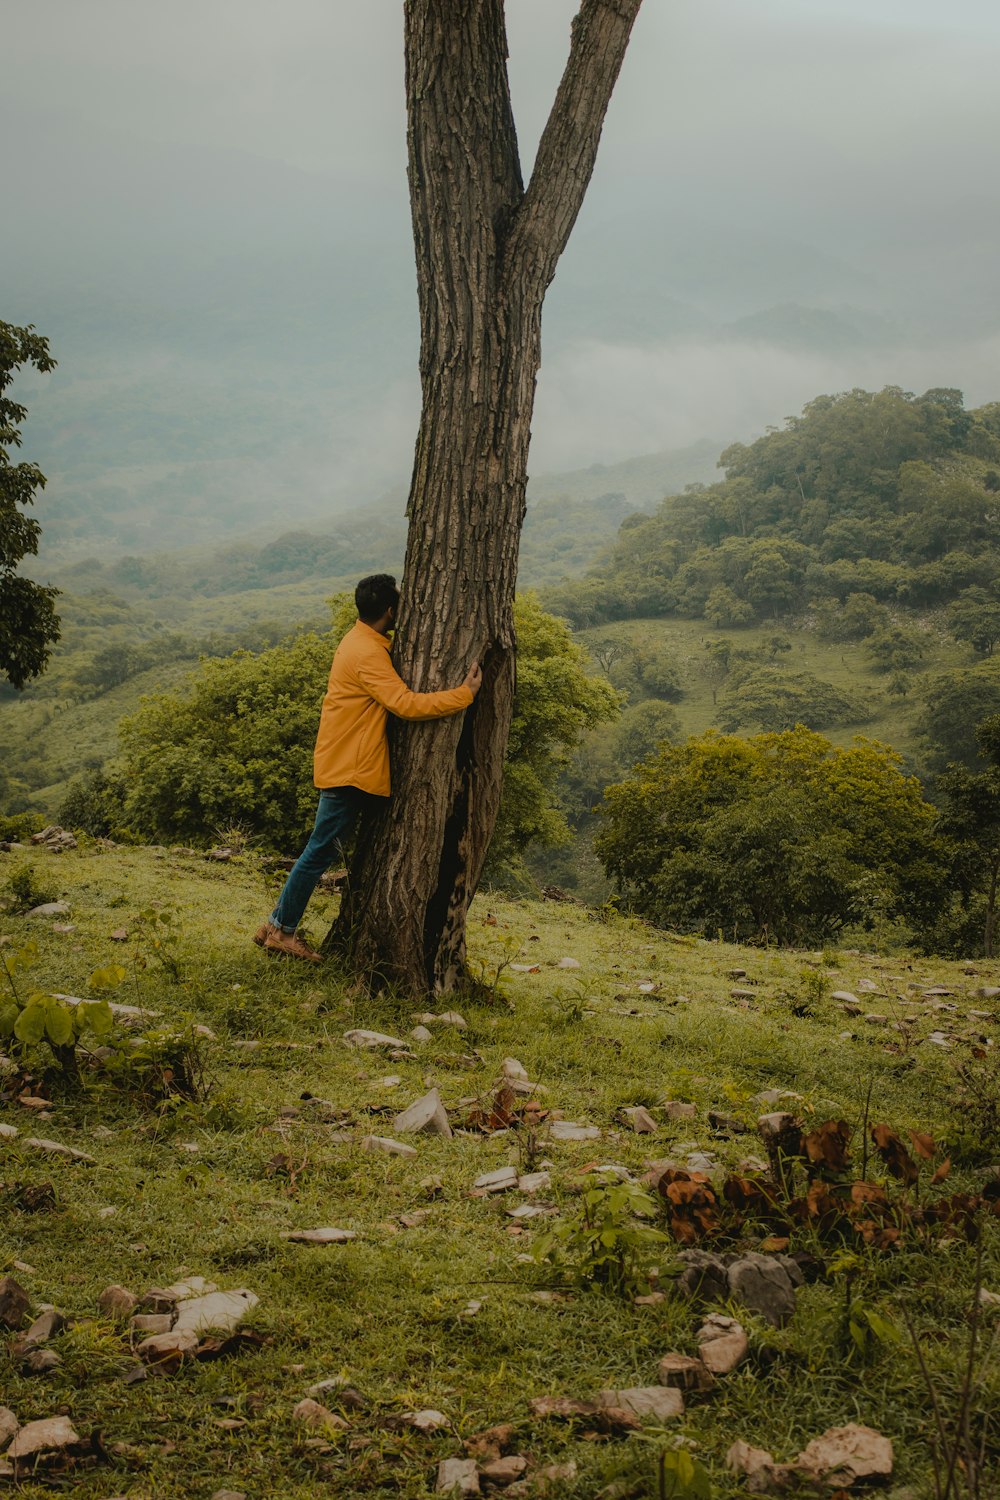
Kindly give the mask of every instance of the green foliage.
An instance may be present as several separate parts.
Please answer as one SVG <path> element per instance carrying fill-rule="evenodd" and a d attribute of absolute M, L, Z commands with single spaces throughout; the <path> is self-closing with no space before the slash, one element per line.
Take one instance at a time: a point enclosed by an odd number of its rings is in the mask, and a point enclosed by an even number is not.
<path fill-rule="evenodd" d="M 992 655 L 995 645 L 1000 641 L 1000 600 L 995 587 L 991 590 L 974 587 L 962 592 L 949 611 L 949 626 L 956 639 L 969 642 L 976 651 L 986 655 Z"/>
<path fill-rule="evenodd" d="M 108 1040 L 113 1032 L 113 1014 L 105 999 L 71 1004 L 58 996 L 39 991 L 25 990 L 17 982 L 17 977 L 31 967 L 38 958 L 37 944 L 31 942 L 16 951 L 0 950 L 0 958 L 10 996 L 0 999 L 0 1041 L 16 1055 L 27 1057 L 34 1048 L 45 1044 L 65 1082 L 75 1082 L 80 1074 L 76 1047 L 86 1033 L 101 1042 Z"/>
<path fill-rule="evenodd" d="M 572 1215 L 558 1220 L 536 1240 L 531 1252 L 536 1260 L 568 1270 L 579 1285 L 604 1290 L 623 1297 L 648 1285 L 648 1277 L 642 1270 L 645 1253 L 669 1245 L 669 1236 L 642 1220 L 655 1216 L 657 1206 L 649 1194 L 630 1181 L 590 1186 L 580 1195 L 578 1210 Z"/>
<path fill-rule="evenodd" d="M 940 831 L 951 843 L 952 903 L 925 936 L 925 943 L 936 944 L 940 951 L 981 952 L 989 959 L 995 954 L 997 910 L 1000 899 L 1000 713 L 986 718 L 977 726 L 976 739 L 985 767 L 977 772 L 963 765 L 954 765 L 936 779 L 936 798 L 941 808 Z"/>
<path fill-rule="evenodd" d="M 865 638 L 888 626 L 890 621 L 889 610 L 868 593 L 851 593 L 843 603 L 835 598 L 821 599 L 815 605 L 817 631 L 821 639 L 832 641 L 847 641 Z"/>
<path fill-rule="evenodd" d="M 333 649 L 329 636 L 307 634 L 257 655 L 241 652 L 225 659 L 205 661 L 192 676 L 186 693 L 161 694 L 144 700 L 136 714 L 122 722 L 121 737 L 128 794 L 124 814 L 127 825 L 152 836 L 176 840 L 204 839 L 213 828 L 240 821 L 276 848 L 292 848 L 306 839 L 316 810 L 312 780 L 312 747 Z"/>
<path fill-rule="evenodd" d="M 121 842 L 130 831 L 123 827 L 123 812 L 127 791 L 126 781 L 120 773 L 101 768 L 91 770 L 73 781 L 58 810 L 57 817 L 60 824 L 75 831 L 82 831 L 93 837 L 111 837 Z"/>
<path fill-rule="evenodd" d="M 930 767 L 936 771 L 952 763 L 976 770 L 979 762 L 976 728 L 984 717 L 1000 714 L 1000 661 L 990 658 L 973 666 L 936 674 L 924 683 L 921 693 L 921 710 L 916 726 L 928 745 Z"/>
<path fill-rule="evenodd" d="M 679 1446 L 662 1451 L 658 1463 L 658 1500 L 710 1500 L 712 1489 L 711 1479 L 707 1470 L 686 1447 Z"/>
<path fill-rule="evenodd" d="M 12 464 L 10 450 L 21 446 L 21 426 L 27 414 L 26 408 L 6 395 L 19 368 L 29 366 L 44 374 L 56 367 L 46 339 L 36 334 L 32 326 L 16 327 L 0 321 L 0 670 L 16 689 L 43 671 L 59 634 L 59 619 L 53 606 L 57 591 L 17 575 L 16 569 L 26 556 L 37 554 L 40 525 L 23 512 L 47 482 L 39 468 L 31 463 Z"/>
<path fill-rule="evenodd" d="M 926 655 L 928 647 L 926 635 L 913 630 L 908 630 L 898 625 L 889 625 L 874 631 L 868 638 L 865 649 L 868 656 L 877 670 L 884 672 L 900 673 L 917 667 Z"/>
<path fill-rule="evenodd" d="M 16 866 L 4 884 L 5 906 L 17 913 L 24 913 L 39 905 L 55 901 L 59 895 L 57 890 L 38 881 L 35 869 L 31 864 L 25 863 Z"/>
<path fill-rule="evenodd" d="M 755 941 L 763 937 L 783 943 L 818 943 L 848 921 L 865 925 L 893 915 L 918 920 L 934 909 L 942 886 L 941 851 L 933 835 L 934 809 L 922 799 L 918 781 L 901 773 L 899 757 L 888 748 L 859 738 L 846 750 L 801 727 L 746 740 L 713 732 L 664 749 L 606 792 L 607 808 L 595 848 L 607 871 L 641 914 L 663 925 Z"/>
<path fill-rule="evenodd" d="M 555 783 L 587 729 L 618 716 L 619 697 L 605 681 L 588 673 L 588 653 L 572 639 L 565 623 L 542 610 L 535 594 L 521 594 L 515 602 L 515 622 L 518 644 L 517 683 L 500 810 L 489 854 L 487 879 L 502 880 L 515 869 L 528 844 L 555 845 L 571 837 L 564 813 L 556 804 Z"/>
<path fill-rule="evenodd" d="M 720 456 L 726 479 L 669 496 L 653 516 L 635 515 L 623 520 L 611 558 L 588 577 L 560 589 L 556 606 L 578 625 L 675 612 L 703 617 L 716 628 L 730 628 L 821 605 L 829 640 L 869 633 L 857 602 L 848 617 L 836 622 L 830 603 L 863 594 L 875 605 L 904 602 L 919 608 L 948 601 L 965 589 L 989 585 L 999 568 L 1000 527 L 989 476 L 1000 455 L 1000 443 L 989 410 L 965 412 L 959 391 L 932 390 L 919 397 L 889 386 L 876 394 L 861 390 L 816 398 L 797 416 L 750 445 L 734 444 Z"/>
<path fill-rule="evenodd" d="M 790 729 L 799 723 L 815 730 L 839 724 L 859 724 L 871 717 L 871 710 L 859 694 L 840 690 L 806 672 L 787 674 L 777 667 L 751 667 L 735 671 L 731 668 L 719 706 L 718 723 L 727 733 L 749 725 L 773 732 Z"/>

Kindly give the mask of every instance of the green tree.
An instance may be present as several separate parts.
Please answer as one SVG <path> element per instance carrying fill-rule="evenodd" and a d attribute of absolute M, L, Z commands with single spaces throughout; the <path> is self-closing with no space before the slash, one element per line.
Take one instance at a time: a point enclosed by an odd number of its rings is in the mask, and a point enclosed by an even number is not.
<path fill-rule="evenodd" d="M 12 463 L 10 450 L 21 445 L 21 427 L 28 410 L 7 394 L 18 369 L 27 365 L 45 374 L 56 367 L 45 338 L 36 334 L 32 326 L 16 327 L 0 321 L 0 669 L 16 689 L 42 673 L 51 653 L 51 646 L 59 638 L 59 619 L 53 604 L 58 591 L 20 576 L 16 570 L 26 556 L 37 554 L 40 524 L 23 512 L 47 481 L 34 463 Z"/>
<path fill-rule="evenodd" d="M 916 779 L 902 775 L 899 757 L 888 747 L 859 738 L 846 750 L 801 727 L 748 740 L 711 731 L 677 746 L 666 746 L 606 792 L 606 813 L 595 845 L 608 873 L 641 914 L 661 924 L 753 941 L 765 936 L 783 943 L 820 942 L 846 922 L 872 922 L 881 916 L 927 919 L 939 900 L 942 884 L 942 856 L 931 831 L 935 816 Z"/>
<path fill-rule="evenodd" d="M 972 666 L 937 674 L 926 681 L 921 694 L 922 706 L 916 727 L 927 744 L 929 765 L 932 770 L 944 770 L 951 762 L 976 771 L 979 767 L 976 733 L 977 726 L 984 718 L 1000 713 L 1000 660 L 989 658 Z"/>
<path fill-rule="evenodd" d="M 750 665 L 739 670 L 733 667 L 716 716 L 720 727 L 729 733 L 746 726 L 758 726 L 764 730 L 775 732 L 792 728 L 798 724 L 818 730 L 836 724 L 858 724 L 871 717 L 870 710 L 859 695 L 841 690 L 807 672 L 787 673 L 778 667 Z"/>
<path fill-rule="evenodd" d="M 964 953 L 970 948 L 963 928 L 981 922 L 980 939 L 983 955 L 988 958 L 995 957 L 998 895 L 1000 876 L 1000 713 L 984 718 L 976 728 L 976 739 L 981 757 L 989 763 L 985 769 L 974 771 L 965 766 L 953 766 L 936 780 L 936 797 L 942 809 L 939 829 L 953 844 L 952 864 L 961 907 L 969 921 L 958 926 L 959 946 Z"/>
<path fill-rule="evenodd" d="M 908 671 L 919 665 L 927 653 L 928 645 L 926 634 L 897 625 L 890 625 L 876 631 L 867 639 L 865 651 L 877 671 L 897 673 Z"/>
<path fill-rule="evenodd" d="M 949 609 L 949 628 L 957 640 L 969 642 L 976 651 L 986 655 L 992 655 L 995 646 L 1000 640 L 1000 601 L 995 594 L 979 586 L 964 591 Z"/>

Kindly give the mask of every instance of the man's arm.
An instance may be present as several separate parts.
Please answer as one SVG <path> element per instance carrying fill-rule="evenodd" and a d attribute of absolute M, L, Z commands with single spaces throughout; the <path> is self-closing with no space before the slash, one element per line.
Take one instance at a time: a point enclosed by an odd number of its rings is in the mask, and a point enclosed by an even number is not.
<path fill-rule="evenodd" d="M 364 686 L 375 700 L 397 717 L 413 720 L 429 719 L 451 715 L 461 711 L 471 704 L 481 684 L 482 676 L 478 662 L 473 664 L 462 685 L 456 689 L 427 693 L 415 693 L 405 686 L 387 655 L 377 662 L 366 662 L 358 668 L 358 674 Z"/>

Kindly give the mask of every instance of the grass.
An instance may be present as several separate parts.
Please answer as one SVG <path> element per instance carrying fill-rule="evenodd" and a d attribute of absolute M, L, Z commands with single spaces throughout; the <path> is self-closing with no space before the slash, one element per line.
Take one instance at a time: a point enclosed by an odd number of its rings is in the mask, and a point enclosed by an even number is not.
<path fill-rule="evenodd" d="M 889 744 L 901 752 L 910 765 L 922 759 L 914 721 L 921 707 L 920 698 L 929 676 L 971 664 L 975 658 L 968 648 L 932 629 L 926 629 L 927 653 L 919 670 L 912 673 L 912 692 L 905 698 L 892 698 L 887 690 L 891 674 L 873 671 L 862 642 L 833 643 L 820 640 L 814 630 L 793 628 L 786 622 L 735 629 L 714 629 L 701 620 L 668 618 L 628 622 L 579 632 L 584 644 L 591 637 L 621 634 L 674 655 L 683 671 L 684 695 L 675 706 L 682 736 L 699 734 L 716 722 L 718 710 L 704 667 L 706 662 L 705 643 L 711 640 L 728 640 L 735 649 L 754 649 L 776 634 L 786 635 L 793 648 L 777 656 L 775 666 L 790 673 L 807 672 L 845 692 L 859 695 L 870 707 L 871 717 L 866 723 L 842 727 L 832 726 L 821 731 L 834 742 L 847 745 L 857 733 Z M 719 703 L 724 698 L 724 682 L 716 687 Z M 907 616 L 907 628 L 918 622 Z"/>
<path fill-rule="evenodd" d="M 468 1030 L 441 1030 L 408 1061 L 350 1050 L 341 1039 L 350 1025 L 407 1035 L 415 1008 L 392 998 L 356 999 L 336 972 L 270 960 L 248 942 L 274 891 L 251 857 L 222 867 L 161 850 L 89 847 L 59 857 L 34 851 L 0 855 L 0 886 L 23 863 L 72 904 L 69 934 L 43 919 L 0 918 L 15 946 L 30 932 L 40 944 L 33 985 L 81 995 L 94 968 L 120 961 L 130 974 L 115 998 L 155 1008 L 170 1023 L 190 1017 L 213 1031 L 201 1044 L 212 1087 L 206 1100 L 155 1111 L 95 1080 L 77 1095 L 53 1095 L 53 1117 L 38 1124 L 14 1099 L 0 1105 L 0 1119 L 21 1128 L 18 1139 L 0 1141 L 0 1176 L 8 1189 L 50 1180 L 57 1199 L 50 1212 L 7 1208 L 0 1225 L 0 1272 L 12 1271 L 32 1296 L 83 1320 L 52 1343 L 65 1363 L 50 1375 L 26 1377 L 8 1350 L 0 1350 L 0 1389 L 22 1423 L 64 1409 L 82 1435 L 100 1428 L 109 1459 L 101 1468 L 22 1484 L 25 1498 L 69 1490 L 79 1499 L 205 1497 L 224 1487 L 259 1496 L 429 1496 L 438 1458 L 462 1454 L 460 1439 L 503 1420 L 517 1424 L 518 1450 L 538 1463 L 576 1460 L 579 1476 L 557 1493 L 589 1500 L 617 1477 L 652 1495 L 655 1453 L 680 1432 L 695 1444 L 719 1498 L 745 1494 L 723 1461 L 738 1436 L 788 1459 L 827 1427 L 858 1420 L 891 1436 L 897 1453 L 894 1482 L 928 1494 L 930 1413 L 908 1345 L 877 1346 L 863 1363 L 846 1360 L 833 1331 L 842 1290 L 824 1279 L 800 1292 L 795 1320 L 779 1333 L 745 1315 L 752 1359 L 666 1433 L 597 1443 L 529 1413 L 530 1397 L 652 1384 L 663 1352 L 694 1352 L 698 1314 L 676 1298 L 648 1308 L 579 1289 L 567 1301 L 538 1302 L 553 1273 L 525 1260 L 534 1236 L 505 1215 L 512 1199 L 467 1196 L 476 1175 L 517 1160 L 518 1135 L 415 1137 L 417 1159 L 368 1154 L 308 1118 L 307 1092 L 350 1112 L 361 1133 L 392 1134 L 391 1114 L 436 1085 L 449 1108 L 490 1088 L 509 1054 L 547 1089 L 543 1102 L 603 1131 L 600 1143 L 543 1143 L 559 1212 L 574 1213 L 582 1165 L 615 1162 L 639 1172 L 649 1160 L 709 1148 L 725 1167 L 761 1150 L 754 1135 L 713 1138 L 706 1111 L 717 1107 L 753 1123 L 759 1089 L 794 1089 L 813 1120 L 842 1115 L 859 1131 L 868 1092 L 871 1117 L 954 1141 L 955 1186 L 976 1189 L 1000 1150 L 955 1109 L 955 1056 L 919 1039 L 939 1025 L 997 1036 L 997 1002 L 971 998 L 978 986 L 997 982 L 998 967 L 832 952 L 809 955 L 674 938 L 622 917 L 604 921 L 580 907 L 478 897 L 470 921 L 470 953 L 489 978 L 502 969 L 494 1002 L 458 1001 Z M 101 1289 L 115 1280 L 138 1292 L 195 1273 L 260 1296 L 248 1323 L 266 1338 L 261 1348 L 128 1385 L 122 1377 L 136 1363 L 95 1307 Z M 911 1308 L 948 1406 L 959 1386 L 975 1253 L 961 1242 L 863 1258 L 862 1295 L 896 1323 L 899 1297 Z M 364 1394 L 369 1410 L 345 1413 L 352 1430 L 320 1441 L 293 1423 L 291 1409 L 313 1383 L 341 1375 Z M 855 989 L 866 975 L 889 993 L 872 1008 L 917 1014 L 916 1039 L 845 1016 L 828 989 Z M 155 904 L 181 914 L 180 983 L 169 983 L 142 935 L 137 913 Z M 622 1104 L 694 1101 L 698 1116 L 637 1137 L 614 1122 Z M 444 1411 L 454 1430 L 429 1437 L 384 1426 L 384 1416 L 426 1406 Z M 35 1132 L 84 1149 L 98 1160 L 93 1168 L 39 1156 L 23 1144 Z M 351 1245 L 290 1245 L 281 1231 L 332 1224 L 359 1232 Z M 905 1001 L 933 981 L 954 989 L 957 1014 Z M 987 1225 L 985 1286 L 1000 1289 L 997 1222 Z M 731 968 L 746 968 L 752 997 L 732 997 Z M 316 938 L 332 908 L 323 897 L 310 912 Z M 268 1168 L 276 1154 L 291 1159 L 295 1181 Z M 399 1214 L 429 1209 L 419 1228 L 402 1229 Z M 997 1371 L 979 1409 L 996 1411 Z M 966 1020 L 969 1007 L 993 1010 L 991 1022 Z M 541 965 L 537 974 L 510 971 L 509 961 Z M 429 1175 L 442 1181 L 436 1196 L 420 1185 Z M 803 976 L 827 975 L 827 993 Z"/>

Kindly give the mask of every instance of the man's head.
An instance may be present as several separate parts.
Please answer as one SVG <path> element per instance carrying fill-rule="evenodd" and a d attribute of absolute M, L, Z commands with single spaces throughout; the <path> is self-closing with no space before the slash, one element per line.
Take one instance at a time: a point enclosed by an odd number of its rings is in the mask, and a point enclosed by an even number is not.
<path fill-rule="evenodd" d="M 394 577 L 387 574 L 375 574 L 362 579 L 357 586 L 355 592 L 355 602 L 359 617 L 364 623 L 375 626 L 387 618 L 394 619 L 399 601 L 399 591 Z"/>

